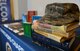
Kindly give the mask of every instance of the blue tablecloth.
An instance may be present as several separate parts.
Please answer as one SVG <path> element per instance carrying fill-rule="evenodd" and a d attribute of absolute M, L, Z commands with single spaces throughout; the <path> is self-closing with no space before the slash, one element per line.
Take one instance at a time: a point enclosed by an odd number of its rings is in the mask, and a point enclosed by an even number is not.
<path fill-rule="evenodd" d="M 50 48 L 46 48 L 42 46 L 38 46 L 38 45 L 33 43 L 32 41 L 33 40 L 24 36 L 20 36 L 12 31 L 8 29 L 1 25 L 0 28 L 2 41 L 2 51 L 6 51 L 6 43 L 8 42 L 10 45 L 12 49 L 12 51 L 19 51 L 20 50 L 19 47 L 20 45 L 20 48 L 24 49 L 21 51 L 54 51 L 49 49 Z"/>

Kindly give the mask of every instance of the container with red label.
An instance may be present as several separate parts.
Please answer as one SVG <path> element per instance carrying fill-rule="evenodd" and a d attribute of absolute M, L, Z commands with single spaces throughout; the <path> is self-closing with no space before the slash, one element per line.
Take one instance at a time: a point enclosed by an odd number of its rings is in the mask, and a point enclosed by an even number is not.
<path fill-rule="evenodd" d="M 27 23 L 28 22 L 32 22 L 32 16 L 37 15 L 37 12 L 35 11 L 28 11 Z"/>

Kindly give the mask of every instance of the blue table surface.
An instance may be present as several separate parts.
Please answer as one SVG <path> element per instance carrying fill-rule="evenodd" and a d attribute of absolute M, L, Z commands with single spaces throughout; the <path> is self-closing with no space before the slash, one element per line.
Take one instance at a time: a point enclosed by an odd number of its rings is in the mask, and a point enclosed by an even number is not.
<path fill-rule="evenodd" d="M 32 39 L 24 36 L 20 36 L 7 28 L 2 25 L 1 28 L 5 30 L 4 31 L 6 30 L 7 32 L 11 32 L 12 34 L 18 38 L 23 42 L 25 43 L 26 47 L 27 48 L 33 49 L 31 50 L 33 51 L 54 51 L 49 48 L 45 48 L 47 47 L 40 46 L 32 42 Z M 54 50 L 55 50 L 55 49 L 54 48 Z"/>

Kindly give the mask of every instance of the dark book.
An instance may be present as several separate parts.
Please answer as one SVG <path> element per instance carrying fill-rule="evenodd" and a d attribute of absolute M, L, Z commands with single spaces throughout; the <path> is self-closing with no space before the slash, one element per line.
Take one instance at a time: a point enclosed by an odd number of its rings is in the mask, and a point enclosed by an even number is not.
<path fill-rule="evenodd" d="M 76 38 L 72 45 L 70 49 L 70 51 L 80 51 L 80 40 L 77 36 Z"/>
<path fill-rule="evenodd" d="M 50 48 L 56 48 L 60 50 L 66 51 L 70 51 L 69 50 L 71 46 L 74 41 L 75 38 L 70 39 L 65 41 L 66 42 L 60 43 L 58 42 L 48 38 L 37 33 L 33 31 L 32 37 L 34 42 L 36 42 L 43 46 Z"/>

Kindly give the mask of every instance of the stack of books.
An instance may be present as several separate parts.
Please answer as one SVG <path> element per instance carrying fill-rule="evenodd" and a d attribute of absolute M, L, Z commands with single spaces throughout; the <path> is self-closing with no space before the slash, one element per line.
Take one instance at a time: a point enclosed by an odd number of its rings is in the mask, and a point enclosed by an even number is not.
<path fill-rule="evenodd" d="M 40 21 L 35 21 L 37 22 L 34 22 L 32 26 L 33 30 L 32 36 L 33 40 L 36 44 L 42 45 L 49 48 L 53 48 L 53 47 L 58 49 L 62 51 L 62 50 L 69 51 L 71 47 L 71 46 L 73 43 L 75 39 L 75 31 L 77 27 L 79 27 L 78 23 L 80 22 L 76 22 L 76 21 L 66 25 L 58 26 L 54 26 L 49 24 L 38 22 Z"/>
<path fill-rule="evenodd" d="M 60 43 L 72 38 L 72 37 L 75 37 L 75 30 L 79 25 L 78 25 L 78 22 L 72 22 L 73 23 L 67 24 L 67 25 L 62 25 L 62 26 L 53 26 L 54 25 L 46 24 L 46 23 L 40 23 L 41 22 L 37 23 L 37 26 L 36 23 L 33 24 L 33 28 L 35 32 L 37 32 L 38 34 L 40 34 L 48 38 L 52 39 L 52 40 L 54 40 Z M 35 28 L 35 25 L 36 25 L 36 28 Z M 34 25 L 35 24 L 35 25 Z"/>

